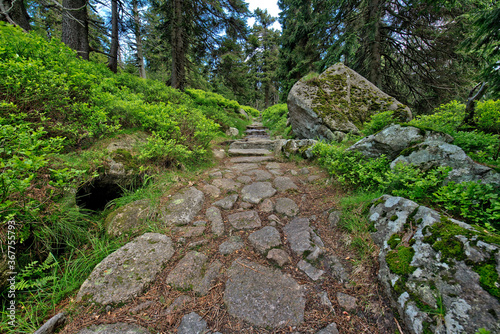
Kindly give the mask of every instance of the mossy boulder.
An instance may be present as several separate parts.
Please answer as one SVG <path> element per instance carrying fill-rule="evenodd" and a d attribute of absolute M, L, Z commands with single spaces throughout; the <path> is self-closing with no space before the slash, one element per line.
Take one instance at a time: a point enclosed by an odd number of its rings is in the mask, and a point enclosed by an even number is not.
<path fill-rule="evenodd" d="M 133 234 L 142 229 L 146 224 L 149 218 L 153 216 L 154 212 L 150 208 L 150 201 L 146 199 L 144 200 L 138 200 L 119 208 L 108 215 L 105 221 L 106 230 L 109 235 L 116 236 L 124 234 Z"/>
<path fill-rule="evenodd" d="M 452 169 L 446 178 L 446 182 L 452 181 L 456 183 L 471 181 L 479 181 L 492 184 L 500 185 L 500 174 L 493 169 L 475 162 L 458 146 L 447 143 L 436 141 L 426 141 L 417 145 L 410 150 L 403 151 L 401 155 L 390 164 L 393 169 L 398 163 L 411 164 L 416 166 L 425 171 L 439 166 L 451 167 Z"/>
<path fill-rule="evenodd" d="M 385 128 L 381 131 L 375 134 L 365 137 L 347 149 L 349 151 L 357 151 L 369 158 L 378 158 L 383 155 L 384 155 L 391 160 L 396 158 L 399 154 L 404 153 L 407 149 L 425 141 L 438 141 L 444 143 L 449 143 L 453 141 L 453 137 L 439 132 L 426 130 L 411 126 L 404 126 L 399 124 L 395 124 Z"/>
<path fill-rule="evenodd" d="M 288 102 L 289 117 L 293 133 L 299 138 L 323 139 L 334 140 L 338 138 L 337 132 L 358 134 L 360 126 L 374 114 L 385 111 L 394 111 L 394 118 L 402 122 L 411 120 L 411 112 L 409 108 L 383 92 L 362 76 L 343 64 L 339 63 L 328 69 L 316 78 L 301 80 L 294 85 L 288 96 Z"/>
<path fill-rule="evenodd" d="M 380 248 L 379 257 L 380 267 L 378 276 L 391 300 L 412 334 L 431 333 L 455 334 L 474 333 L 480 328 L 484 328 L 493 333 L 500 333 L 500 252 L 500 237 L 481 231 L 476 230 L 467 224 L 444 216 L 433 210 L 403 198 L 384 195 L 374 203 L 370 210 L 369 219 L 373 224 L 376 231 L 372 233 L 372 239 Z"/>

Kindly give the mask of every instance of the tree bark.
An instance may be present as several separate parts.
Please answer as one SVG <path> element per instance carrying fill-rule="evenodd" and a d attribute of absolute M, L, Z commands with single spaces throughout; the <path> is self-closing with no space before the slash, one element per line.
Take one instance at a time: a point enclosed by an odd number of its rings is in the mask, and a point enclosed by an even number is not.
<path fill-rule="evenodd" d="M 379 88 L 381 88 L 381 52 L 380 48 L 381 42 L 380 30 L 381 18 L 380 0 L 371 0 L 369 4 L 369 9 L 368 11 L 369 15 L 368 20 L 372 20 L 373 24 L 368 25 L 373 27 L 372 35 L 369 39 L 370 46 L 369 61 L 369 72 L 370 70 L 369 79 L 370 81 Z"/>
<path fill-rule="evenodd" d="M 481 99 L 484 94 L 486 93 L 487 85 L 487 84 L 483 82 L 484 83 L 480 83 L 473 88 L 469 94 L 468 99 L 465 110 L 465 115 L 464 119 L 462 123 L 470 126 L 474 126 L 475 124 L 474 118 L 475 112 L 475 102 L 480 99 Z M 480 87 L 479 91 L 475 94 L 473 93 Z"/>
<path fill-rule="evenodd" d="M 88 39 L 88 25 L 87 2 L 86 0 L 63 0 L 63 4 L 62 33 L 62 42 L 72 49 L 77 51 L 78 55 L 87 61 L 89 58 L 89 51 L 90 51 Z"/>
<path fill-rule="evenodd" d="M 139 71 L 139 77 L 146 79 L 146 74 L 144 62 L 143 50 L 142 39 L 140 30 L 141 26 L 140 18 L 138 8 L 138 4 L 137 0 L 132 0 L 133 7 L 134 29 L 135 38 L 136 42 L 137 60 Z"/>
<path fill-rule="evenodd" d="M 183 19 L 182 20 L 183 8 L 183 0 L 173 0 L 173 15 L 174 15 L 172 31 L 172 64 L 171 85 L 172 87 L 183 91 L 185 83 L 185 51 Z"/>
<path fill-rule="evenodd" d="M 12 24 L 20 27 L 26 31 L 29 31 L 31 28 L 29 24 L 29 20 L 30 18 L 26 10 L 23 0 L 0 0 L 0 20 L 8 22 Z"/>
<path fill-rule="evenodd" d="M 110 51 L 110 56 L 108 62 L 108 67 L 112 72 L 117 73 L 118 65 L 118 54 L 119 44 L 118 21 L 118 0 L 111 0 L 112 28 L 111 44 Z"/>

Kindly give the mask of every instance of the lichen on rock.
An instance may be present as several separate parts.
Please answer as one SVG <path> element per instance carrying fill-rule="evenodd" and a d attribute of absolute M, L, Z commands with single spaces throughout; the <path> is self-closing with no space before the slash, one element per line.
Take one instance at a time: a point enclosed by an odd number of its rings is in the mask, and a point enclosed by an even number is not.
<path fill-rule="evenodd" d="M 500 331 L 500 302 L 499 277 L 500 259 L 498 255 L 500 248 L 500 239 L 485 232 L 476 230 L 468 224 L 443 216 L 438 212 L 403 198 L 385 195 L 376 201 L 370 210 L 369 219 L 374 225 L 376 231 L 372 233 L 372 239 L 380 248 L 379 259 L 380 265 L 379 278 L 385 287 L 387 294 L 392 297 L 393 305 L 397 307 L 411 333 L 474 333 L 479 327 L 495 332 Z"/>

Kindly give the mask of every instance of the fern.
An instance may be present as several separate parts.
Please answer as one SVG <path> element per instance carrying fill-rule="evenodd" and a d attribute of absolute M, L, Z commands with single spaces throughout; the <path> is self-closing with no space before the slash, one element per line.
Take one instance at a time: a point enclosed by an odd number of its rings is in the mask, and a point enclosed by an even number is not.
<path fill-rule="evenodd" d="M 17 281 L 15 286 L 17 290 L 25 290 L 35 288 L 41 288 L 45 286 L 49 281 L 53 281 L 57 278 L 54 274 L 55 270 L 51 273 L 46 272 L 56 267 L 57 267 L 58 263 L 53 254 L 49 252 L 49 254 L 44 262 L 40 264 L 38 261 L 34 261 L 29 264 L 24 268 L 20 272 L 17 277 L 18 281 Z"/>

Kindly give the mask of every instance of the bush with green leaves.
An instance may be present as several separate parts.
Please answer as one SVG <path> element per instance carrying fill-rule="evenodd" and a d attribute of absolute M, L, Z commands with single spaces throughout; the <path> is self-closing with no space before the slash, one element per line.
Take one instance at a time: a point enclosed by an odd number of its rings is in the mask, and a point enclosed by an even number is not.
<path fill-rule="evenodd" d="M 288 109 L 286 104 L 278 104 L 265 109 L 262 113 L 262 117 L 263 125 L 269 128 L 272 135 L 279 135 L 283 138 L 292 138 L 291 126 L 286 126 L 287 123 Z"/>
<path fill-rule="evenodd" d="M 445 180 L 451 169 L 450 167 L 437 167 L 425 171 L 411 165 L 400 163 L 390 170 L 388 159 L 383 157 L 376 159 L 368 158 L 355 151 L 346 151 L 343 145 L 331 145 L 321 142 L 314 146 L 313 153 L 318 161 L 337 181 L 340 185 L 347 189 L 353 189 L 357 191 L 375 191 L 403 197 L 413 200 L 425 205 L 443 209 L 448 213 L 471 223 L 495 230 L 500 231 L 500 203 L 499 196 L 500 190 L 498 186 L 476 182 L 467 182 L 456 184 L 452 182 L 446 183 Z"/>
<path fill-rule="evenodd" d="M 465 105 L 456 101 L 452 101 L 435 109 L 433 114 L 418 116 L 408 124 L 416 126 L 428 128 L 450 134 L 454 139 L 453 143 L 461 148 L 476 161 L 486 163 L 496 164 L 495 157 L 500 143 L 500 101 L 487 100 L 483 102 L 477 102 L 474 122 L 475 121 L 477 125 L 476 129 L 461 130 L 462 123 L 465 115 Z"/>

